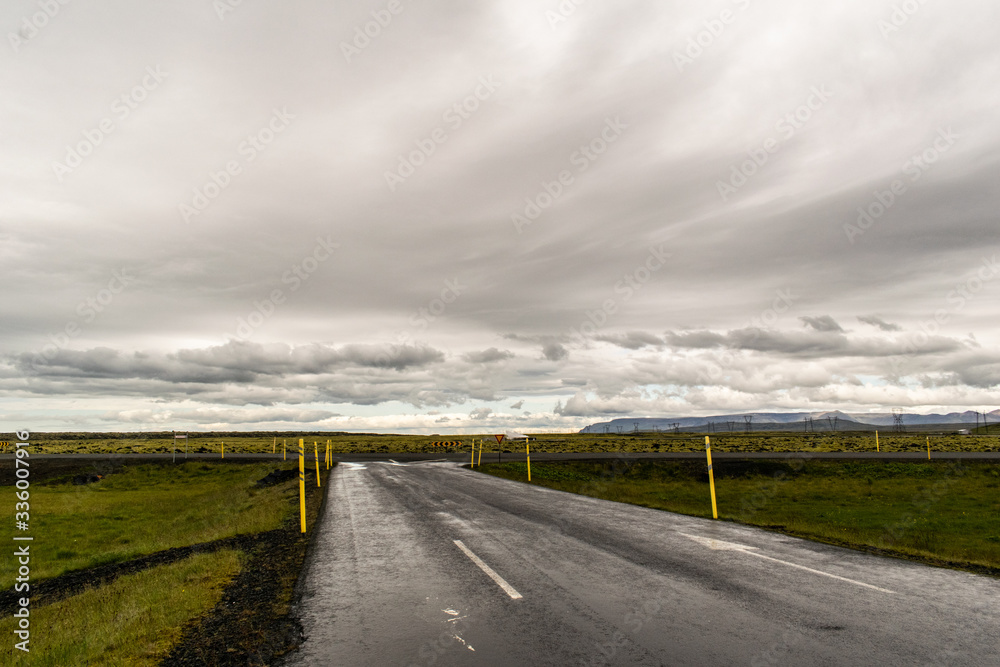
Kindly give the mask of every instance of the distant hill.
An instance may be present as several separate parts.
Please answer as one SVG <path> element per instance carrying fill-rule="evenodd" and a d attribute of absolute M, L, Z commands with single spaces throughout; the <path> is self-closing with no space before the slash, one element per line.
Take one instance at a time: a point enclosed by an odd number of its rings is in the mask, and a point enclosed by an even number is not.
<path fill-rule="evenodd" d="M 705 417 L 619 418 L 586 426 L 580 433 L 627 433 L 636 431 L 645 432 L 667 432 L 675 429 L 688 432 L 745 432 L 748 415 L 753 430 L 780 431 L 872 431 L 878 429 L 891 429 L 894 425 L 893 413 L 846 413 L 839 411 L 824 412 L 808 412 L 778 413 L 760 412 L 725 414 Z M 903 413 L 902 418 L 904 427 L 913 427 L 918 430 L 935 426 L 957 428 L 977 425 L 977 412 L 967 411 L 944 414 L 928 414 Z M 986 414 L 990 424 L 1000 423 L 1000 410 L 995 410 Z"/>

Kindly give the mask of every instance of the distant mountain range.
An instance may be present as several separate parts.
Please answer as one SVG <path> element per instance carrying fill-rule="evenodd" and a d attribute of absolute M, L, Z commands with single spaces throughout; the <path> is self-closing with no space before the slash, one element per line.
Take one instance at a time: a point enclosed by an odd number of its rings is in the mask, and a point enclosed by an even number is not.
<path fill-rule="evenodd" d="M 741 432 L 745 431 L 748 416 L 753 430 L 782 431 L 813 431 L 891 429 L 895 424 L 894 413 L 847 413 L 839 411 L 821 412 L 770 413 L 760 412 L 727 414 L 704 417 L 620 418 L 587 426 L 579 433 L 616 433 L 682 430 L 688 431 Z M 974 427 L 983 423 L 983 414 L 972 411 L 943 414 L 924 414 L 905 413 L 901 414 L 904 427 L 960 426 L 967 425 Z M 985 414 L 989 424 L 1000 424 L 1000 409 Z"/>

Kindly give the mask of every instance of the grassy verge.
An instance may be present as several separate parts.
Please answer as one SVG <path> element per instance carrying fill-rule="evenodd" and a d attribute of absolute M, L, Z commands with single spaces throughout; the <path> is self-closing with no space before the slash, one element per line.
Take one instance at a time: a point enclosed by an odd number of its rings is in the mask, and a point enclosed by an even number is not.
<path fill-rule="evenodd" d="M 918 463 L 812 461 L 808 460 L 714 462 L 719 518 L 759 526 L 810 539 L 915 559 L 935 564 L 1000 574 L 1000 465 L 989 463 L 922 462 Z M 704 462 L 613 462 L 536 463 L 531 466 L 532 482 L 559 490 L 697 516 L 712 516 Z M 517 481 L 526 481 L 525 463 L 483 464 L 481 471 Z"/>
<path fill-rule="evenodd" d="M 218 463 L 191 462 L 184 464 L 127 466 L 96 483 L 80 486 L 67 483 L 33 486 L 31 490 L 31 516 L 32 552 L 40 555 L 32 563 L 32 579 L 36 581 L 74 570 L 122 561 L 172 547 L 185 546 L 241 534 L 260 532 L 277 528 L 291 511 L 290 499 L 294 491 L 289 484 L 260 489 L 253 488 L 253 483 L 275 468 L 275 464 L 229 465 Z M 14 568 L 10 554 L 4 553 L 0 589 L 13 587 Z M 13 521 L 0 526 L 0 539 L 10 544 L 14 531 Z"/>
<path fill-rule="evenodd" d="M 111 665 L 150 666 L 158 664 L 179 636 L 184 622 L 210 610 L 221 597 L 223 588 L 240 569 L 238 552 L 227 550 L 209 554 L 200 554 L 176 563 L 121 577 L 113 583 L 31 611 L 31 641 L 29 654 L 13 648 L 13 640 L 5 641 L 0 648 L 0 663 L 11 665 Z M 0 635 L 14 638 L 15 618 L 0 618 Z"/>

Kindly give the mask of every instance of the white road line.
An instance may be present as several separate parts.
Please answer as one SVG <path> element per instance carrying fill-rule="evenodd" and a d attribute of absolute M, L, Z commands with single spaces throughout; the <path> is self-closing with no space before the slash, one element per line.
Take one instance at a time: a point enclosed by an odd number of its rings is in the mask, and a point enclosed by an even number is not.
<path fill-rule="evenodd" d="M 744 551 L 749 555 L 772 561 L 820 575 L 825 576 L 871 589 L 888 594 L 895 594 L 894 591 L 878 587 L 873 585 L 817 570 L 804 566 L 774 558 L 750 551 Z"/>
<path fill-rule="evenodd" d="M 519 593 L 499 575 L 470 550 L 464 544 L 461 540 L 454 540 L 454 544 L 460 548 L 465 554 L 497 584 L 513 599 L 521 599 L 523 596 Z"/>
<path fill-rule="evenodd" d="M 770 557 L 756 552 L 757 547 L 728 542 L 711 538 L 679 533 L 713 550 L 734 551 L 779 563 L 795 568 L 868 588 L 889 594 L 897 594 L 893 591 L 862 582 L 843 577 L 804 566 Z"/>

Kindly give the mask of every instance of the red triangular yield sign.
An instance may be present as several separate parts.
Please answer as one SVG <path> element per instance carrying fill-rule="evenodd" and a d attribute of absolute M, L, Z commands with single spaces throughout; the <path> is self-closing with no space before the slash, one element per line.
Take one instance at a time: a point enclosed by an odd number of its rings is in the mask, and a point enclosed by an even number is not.
<path fill-rule="evenodd" d="M 502 442 L 505 436 L 503 435 L 505 434 L 497 434 L 495 436 L 497 440 L 498 444 Z"/>

